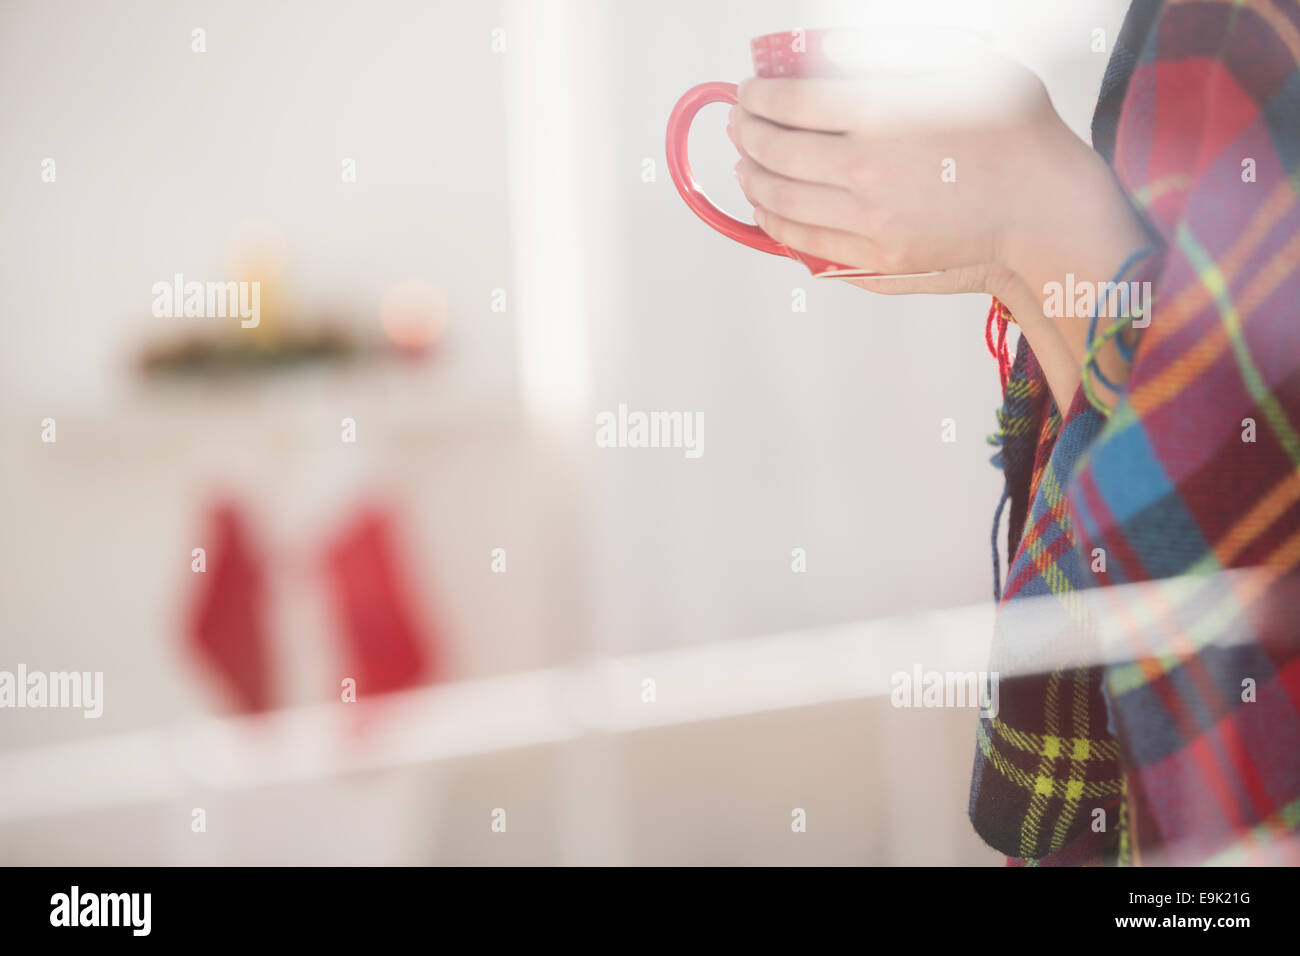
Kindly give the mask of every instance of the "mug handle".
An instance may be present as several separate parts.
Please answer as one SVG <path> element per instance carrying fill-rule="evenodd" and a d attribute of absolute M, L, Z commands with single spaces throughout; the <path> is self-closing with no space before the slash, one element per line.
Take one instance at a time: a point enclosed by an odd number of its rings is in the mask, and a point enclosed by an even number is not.
<path fill-rule="evenodd" d="M 680 195 L 690 209 L 707 224 L 727 237 L 759 250 L 778 256 L 790 256 L 788 248 L 770 237 L 757 226 L 737 219 L 720 209 L 707 198 L 691 170 L 688 154 L 688 137 L 691 124 L 699 109 L 716 102 L 737 103 L 738 86 L 728 82 L 710 82 L 698 85 L 687 91 L 678 101 L 669 117 L 666 138 L 666 151 L 670 175 Z"/>

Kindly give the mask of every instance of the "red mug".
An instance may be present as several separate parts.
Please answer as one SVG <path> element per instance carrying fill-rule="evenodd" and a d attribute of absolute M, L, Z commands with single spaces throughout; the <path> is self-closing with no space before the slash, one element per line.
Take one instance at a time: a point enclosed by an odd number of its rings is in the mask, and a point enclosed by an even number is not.
<path fill-rule="evenodd" d="M 669 118 L 666 137 L 668 168 L 677 190 L 689 208 L 707 224 L 727 237 L 764 252 L 794 259 L 805 265 L 815 277 L 866 277 L 884 274 L 835 263 L 791 248 L 773 239 L 755 225 L 739 220 L 720 209 L 709 200 L 691 171 L 688 154 L 688 133 L 695 115 L 705 106 L 717 102 L 737 104 L 737 85 L 727 82 L 710 82 L 695 86 L 680 97 Z M 757 37 L 751 41 L 751 51 L 756 75 L 764 78 L 781 77 L 799 78 L 852 76 L 857 70 L 826 52 L 826 40 L 839 31 L 823 29 L 786 31 Z"/>

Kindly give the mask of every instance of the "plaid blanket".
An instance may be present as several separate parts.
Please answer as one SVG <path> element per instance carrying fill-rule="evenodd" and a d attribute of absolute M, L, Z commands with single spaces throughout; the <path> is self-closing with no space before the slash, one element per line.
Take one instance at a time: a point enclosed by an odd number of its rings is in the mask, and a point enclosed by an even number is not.
<path fill-rule="evenodd" d="M 1083 389 L 1063 415 L 1056 409 L 1031 349 L 1021 339 L 1006 387 L 994 462 L 1006 472 L 1006 490 L 994 524 L 995 579 L 999 519 L 1009 510 L 1007 550 L 1013 556 L 1002 591 L 990 670 L 1001 673 L 999 713 L 980 719 L 969 812 L 977 833 L 1016 862 L 1031 864 L 1300 862 L 1300 254 L 1300 4 L 1293 0 L 1136 0 L 1114 48 L 1093 123 L 1094 146 L 1105 156 L 1158 246 L 1131 278 L 1152 283 L 1153 300 L 1117 407 L 1098 408 Z"/>

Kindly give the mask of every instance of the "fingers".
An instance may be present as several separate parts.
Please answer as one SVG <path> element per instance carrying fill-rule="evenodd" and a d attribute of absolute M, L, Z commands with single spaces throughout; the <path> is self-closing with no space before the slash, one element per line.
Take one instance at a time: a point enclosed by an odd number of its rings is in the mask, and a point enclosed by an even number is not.
<path fill-rule="evenodd" d="M 734 142 L 743 153 L 767 169 L 788 178 L 819 183 L 840 183 L 846 179 L 852 157 L 847 140 L 838 134 L 785 128 L 738 107 L 733 109 L 730 125 Z"/>
<path fill-rule="evenodd" d="M 866 111 L 864 84 L 858 81 L 821 79 L 775 79 L 749 78 L 740 83 L 738 97 L 740 106 L 751 114 L 781 125 L 825 132 L 841 132 L 857 127 Z"/>
<path fill-rule="evenodd" d="M 755 211 L 755 221 L 769 236 L 794 249 L 841 264 L 871 271 L 892 271 L 878 266 L 874 260 L 878 258 L 876 244 L 870 239 L 844 231 L 811 225 L 783 217 L 759 206 Z"/>
<path fill-rule="evenodd" d="M 776 174 L 747 158 L 742 158 L 736 165 L 735 171 L 743 192 L 751 204 L 787 219 L 809 224 L 852 232 L 860 230 L 864 219 L 857 199 L 848 191 L 839 187 L 790 179 Z"/>
<path fill-rule="evenodd" d="M 783 217 L 760 206 L 755 209 L 755 222 L 768 235 L 793 249 L 851 267 L 881 274 L 887 281 L 906 281 L 902 278 L 894 280 L 890 276 L 910 277 L 932 272 L 939 264 L 932 260 L 933 250 L 924 250 L 919 254 L 890 241 L 888 237 L 869 237 L 847 231 L 810 224 Z M 959 270 L 948 270 L 955 273 L 948 281 L 954 284 L 972 285 Z M 884 290 L 863 286 L 874 292 Z M 972 287 L 960 291 L 975 291 Z"/>
<path fill-rule="evenodd" d="M 947 294 L 975 293 L 984 291 L 976 268 L 961 268 L 928 275 L 908 275 L 897 277 L 849 278 L 843 280 L 865 290 L 882 295 Z"/>

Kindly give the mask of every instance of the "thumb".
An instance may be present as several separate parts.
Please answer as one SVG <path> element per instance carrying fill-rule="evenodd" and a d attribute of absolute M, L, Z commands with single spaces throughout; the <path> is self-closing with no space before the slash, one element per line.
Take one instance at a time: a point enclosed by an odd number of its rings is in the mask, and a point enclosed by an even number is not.
<path fill-rule="evenodd" d="M 867 291 L 885 295 L 988 293 L 989 279 L 987 266 L 979 265 L 955 268 L 932 273 L 894 277 L 890 276 L 847 278 L 843 280 Z"/>

